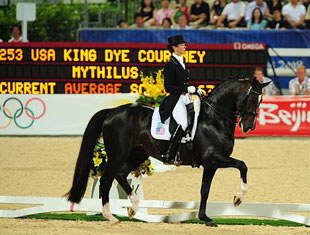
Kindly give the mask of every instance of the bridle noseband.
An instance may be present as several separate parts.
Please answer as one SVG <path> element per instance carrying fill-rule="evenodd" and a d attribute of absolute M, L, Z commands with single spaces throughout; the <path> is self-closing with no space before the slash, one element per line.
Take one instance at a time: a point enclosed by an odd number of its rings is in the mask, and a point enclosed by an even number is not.
<path fill-rule="evenodd" d="M 252 116 L 256 117 L 258 114 L 258 109 L 260 104 L 262 100 L 261 97 L 258 103 L 257 109 L 254 111 L 246 111 L 246 109 L 249 97 L 250 97 L 250 93 L 256 94 L 256 95 L 260 96 L 263 94 L 260 92 L 254 91 L 252 86 L 250 86 L 245 95 L 246 96 L 243 102 L 242 109 L 239 113 L 237 110 L 237 116 L 240 116 L 238 117 L 243 118 L 245 116 Z"/>

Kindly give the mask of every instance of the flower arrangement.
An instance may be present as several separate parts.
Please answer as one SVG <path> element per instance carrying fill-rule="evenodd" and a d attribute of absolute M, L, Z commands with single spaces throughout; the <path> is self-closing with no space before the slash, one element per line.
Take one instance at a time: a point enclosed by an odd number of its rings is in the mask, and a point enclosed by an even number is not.
<path fill-rule="evenodd" d="M 148 75 L 150 76 L 145 76 L 143 72 L 142 71 L 140 75 L 141 77 L 141 82 L 145 90 L 139 97 L 136 101 L 138 103 L 154 107 L 158 107 L 166 95 L 165 89 L 164 88 L 164 84 L 163 69 L 159 69 L 156 73 L 155 71 L 156 76 L 154 79 L 153 74 Z"/>
<path fill-rule="evenodd" d="M 93 156 L 92 161 L 93 159 L 93 164 L 91 168 L 90 175 L 92 177 L 97 178 L 101 177 L 101 176 L 105 169 L 106 165 L 108 161 L 108 157 L 106 152 L 104 143 L 98 141 L 94 149 Z M 144 174 L 148 175 L 152 175 L 153 171 L 153 165 L 152 165 L 150 160 L 148 159 L 143 163 L 135 170 L 130 173 L 136 176 L 134 177 L 138 177 Z"/>
<path fill-rule="evenodd" d="M 153 166 L 150 160 L 148 159 L 143 162 L 145 163 L 143 163 L 135 170 L 130 173 L 132 174 L 136 177 L 138 177 L 144 174 L 148 175 L 148 176 L 152 175 L 154 168 L 153 170 Z"/>
<path fill-rule="evenodd" d="M 104 143 L 98 141 L 96 145 L 95 146 L 93 154 L 93 163 L 90 174 L 93 177 L 100 177 L 106 166 L 106 164 L 108 161 L 108 157 L 106 152 Z"/>

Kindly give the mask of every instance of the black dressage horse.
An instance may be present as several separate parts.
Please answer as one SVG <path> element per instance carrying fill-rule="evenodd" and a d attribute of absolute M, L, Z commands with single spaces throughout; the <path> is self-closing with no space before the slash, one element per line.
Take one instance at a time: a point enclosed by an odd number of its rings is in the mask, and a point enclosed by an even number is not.
<path fill-rule="evenodd" d="M 139 201 L 126 179 L 129 173 L 135 169 L 150 156 L 160 160 L 167 149 L 168 145 L 167 141 L 154 140 L 150 133 L 153 109 L 137 104 L 129 104 L 110 109 L 101 110 L 94 115 L 89 122 L 83 137 L 75 169 L 72 187 L 67 194 L 68 201 L 79 203 L 84 195 L 91 167 L 94 148 L 98 139 L 102 134 L 108 158 L 107 166 L 100 179 L 100 194 L 102 198 L 103 216 L 113 223 L 119 221 L 110 213 L 108 193 L 115 178 L 128 195 L 133 205 L 129 214 L 133 216 L 137 209 Z M 231 167 L 236 168 L 240 171 L 241 181 L 240 193 L 233 198 L 235 206 L 240 204 L 247 189 L 247 167 L 244 162 L 230 157 L 233 150 L 235 126 L 238 122 L 244 134 L 254 129 L 258 110 L 262 95 L 262 88 L 268 84 L 260 84 L 255 78 L 235 77 L 226 80 L 218 85 L 209 95 L 201 98 L 201 106 L 197 129 L 193 142 L 193 146 L 191 154 L 195 154 L 204 168 L 202 180 L 199 218 L 209 226 L 218 226 L 206 215 L 206 205 L 212 180 L 217 169 Z"/>

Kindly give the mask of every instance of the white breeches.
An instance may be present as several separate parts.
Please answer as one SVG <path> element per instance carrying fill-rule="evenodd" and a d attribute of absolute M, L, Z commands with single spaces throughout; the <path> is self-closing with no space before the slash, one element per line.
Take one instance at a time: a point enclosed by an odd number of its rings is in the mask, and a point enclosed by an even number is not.
<path fill-rule="evenodd" d="M 182 94 L 179 99 L 172 113 L 172 115 L 176 122 L 182 126 L 183 131 L 185 131 L 188 125 L 187 116 L 187 112 L 186 105 L 192 102 L 189 94 Z"/>

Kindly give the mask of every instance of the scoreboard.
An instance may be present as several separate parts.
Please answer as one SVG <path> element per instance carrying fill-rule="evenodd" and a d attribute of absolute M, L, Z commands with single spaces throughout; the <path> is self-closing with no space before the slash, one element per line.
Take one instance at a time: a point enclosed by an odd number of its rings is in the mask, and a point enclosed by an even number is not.
<path fill-rule="evenodd" d="M 0 94 L 78 94 L 119 93 L 140 93 L 144 90 L 140 80 L 141 73 L 147 76 L 161 69 L 171 56 L 166 44 L 140 43 L 38 43 L 0 43 Z M 234 75 L 240 75 L 251 76 L 256 67 L 266 68 L 267 56 L 265 45 L 261 43 L 237 43 L 231 44 L 214 44 L 210 45 L 200 44 L 187 44 L 187 50 L 184 57 L 190 71 L 191 82 L 207 91 L 220 81 Z"/>

